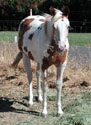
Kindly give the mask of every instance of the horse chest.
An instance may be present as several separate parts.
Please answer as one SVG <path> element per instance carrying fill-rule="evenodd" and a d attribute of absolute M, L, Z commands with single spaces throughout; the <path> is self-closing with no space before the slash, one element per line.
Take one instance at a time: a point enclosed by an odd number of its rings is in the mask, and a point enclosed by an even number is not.
<path fill-rule="evenodd" d="M 56 52 L 55 51 L 53 55 L 49 55 L 48 57 L 44 57 L 43 60 L 42 66 L 42 70 L 45 71 L 49 66 L 54 65 L 57 67 L 61 64 L 63 64 L 65 62 L 67 54 L 67 50 L 65 50 L 62 55 L 60 55 Z"/>

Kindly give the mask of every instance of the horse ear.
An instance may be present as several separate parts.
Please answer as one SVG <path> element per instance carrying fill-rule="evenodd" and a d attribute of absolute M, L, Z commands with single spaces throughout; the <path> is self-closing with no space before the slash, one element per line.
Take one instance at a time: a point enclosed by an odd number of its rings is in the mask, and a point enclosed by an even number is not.
<path fill-rule="evenodd" d="M 70 12 L 70 10 L 68 6 L 64 6 L 62 10 L 63 14 L 63 15 L 68 17 Z"/>
<path fill-rule="evenodd" d="M 52 7 L 50 7 L 50 11 L 54 17 L 56 14 L 56 9 Z"/>

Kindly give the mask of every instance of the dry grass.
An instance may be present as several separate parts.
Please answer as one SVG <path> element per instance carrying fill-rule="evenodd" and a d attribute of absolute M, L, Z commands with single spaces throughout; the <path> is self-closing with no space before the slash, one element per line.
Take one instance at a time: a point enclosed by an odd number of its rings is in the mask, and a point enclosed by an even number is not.
<path fill-rule="evenodd" d="M 11 64 L 16 56 L 18 52 L 17 46 L 16 44 L 4 43 L 0 43 L 1 44 L 0 47 L 0 97 L 1 101 L 6 101 L 8 105 L 11 103 L 13 104 L 5 110 L 5 108 L 1 114 L 0 112 L 0 125 L 2 122 L 2 125 L 15 124 L 17 123 L 26 121 L 27 123 L 27 120 L 30 121 L 33 119 L 33 123 L 36 125 L 36 119 L 38 119 L 39 123 L 42 124 L 46 125 L 50 123 L 50 125 L 57 121 L 59 119 L 54 116 L 53 115 L 56 109 L 55 107 L 57 107 L 51 101 L 47 102 L 49 103 L 48 111 L 49 109 L 52 115 L 49 115 L 48 120 L 50 120 L 46 122 L 40 117 L 39 116 L 39 120 L 37 116 L 36 116 L 41 108 L 40 104 L 36 103 L 35 104 L 35 105 L 31 110 L 29 114 L 29 108 L 26 107 L 27 103 L 28 103 L 25 96 L 27 95 L 28 88 L 27 81 L 26 73 L 23 67 L 22 60 L 19 64 L 17 69 L 16 70 L 11 67 Z M 91 80 L 90 78 L 91 74 L 91 70 L 85 67 L 86 68 L 71 68 L 70 62 L 68 60 L 68 64 L 64 73 L 64 79 L 63 94 L 68 97 L 64 102 L 63 105 L 64 109 L 67 104 L 69 99 L 74 95 L 87 90 L 91 90 Z M 49 87 L 54 87 L 55 89 L 56 74 L 56 70 L 54 66 L 53 66 L 48 69 L 48 81 Z M 35 90 L 36 88 L 36 63 L 34 62 L 32 62 L 33 80 L 33 86 Z M 55 94 L 53 89 L 52 88 L 50 92 L 53 92 L 49 95 L 53 95 L 52 96 L 53 101 L 55 98 Z M 34 115 L 32 112 L 37 110 L 37 114 Z M 51 117 L 55 119 L 51 121 Z M 11 121 L 9 120 L 10 118 L 11 116 Z M 3 107 L 3 104 L 0 106 Z M 1 99 L 4 98 L 4 100 Z M 8 112 L 7 110 L 8 108 Z"/>
<path fill-rule="evenodd" d="M 13 43 L 14 44 L 10 43 L 4 43 L 2 44 L 1 42 L 0 51 L 0 66 L 2 70 L 0 71 L 0 76 L 3 72 L 3 70 L 6 71 L 7 71 L 6 76 L 6 77 L 11 76 L 18 74 L 20 76 L 18 76 L 19 78 L 18 79 L 19 81 L 24 83 L 24 82 L 26 83 L 26 74 L 23 67 L 22 61 L 20 62 L 16 71 L 10 67 L 11 65 L 11 64 L 16 56 L 18 52 L 18 50 L 17 45 Z M 76 64 L 76 68 L 71 68 L 72 66 L 70 65 L 70 61 L 68 61 L 68 64 L 64 73 L 64 78 L 65 82 L 64 83 L 64 89 L 65 87 L 68 88 L 72 88 L 80 86 L 81 83 L 85 81 L 89 84 L 87 85 L 90 86 L 91 84 L 90 74 L 91 76 L 91 70 L 86 67 L 82 68 L 84 67 L 78 67 L 78 69 Z M 49 82 L 49 84 L 52 83 L 54 84 L 56 80 L 56 68 L 53 66 L 52 66 L 48 69 L 47 73 Z M 33 79 L 33 83 L 36 83 L 36 78 L 35 74 L 36 76 L 35 70 L 36 72 L 36 63 L 34 62 L 32 62 Z M 25 77 L 22 78 L 22 75 L 24 75 Z M 67 77 L 68 80 L 65 80 Z M 84 85 L 83 86 L 84 88 Z"/>

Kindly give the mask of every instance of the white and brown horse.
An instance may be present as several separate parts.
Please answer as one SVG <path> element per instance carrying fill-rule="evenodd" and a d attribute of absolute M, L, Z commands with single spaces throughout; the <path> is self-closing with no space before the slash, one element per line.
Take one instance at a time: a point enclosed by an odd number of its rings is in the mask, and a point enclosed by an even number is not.
<path fill-rule="evenodd" d="M 19 36 L 18 45 L 21 52 L 22 54 L 23 52 L 23 60 L 24 66 L 27 72 L 27 74 L 29 85 L 29 105 L 32 106 L 33 104 L 32 82 L 32 71 L 30 67 L 31 67 L 30 60 L 34 60 L 38 63 L 37 70 L 37 78 L 38 96 L 38 100 L 42 102 L 43 104 L 42 115 L 45 117 L 47 114 L 47 98 L 46 100 L 47 92 L 47 80 L 46 71 L 51 65 L 55 65 L 57 68 L 57 79 L 56 83 L 57 93 L 57 114 L 59 115 L 63 114 L 62 108 L 61 105 L 61 92 L 63 81 L 63 73 L 67 63 L 67 59 L 69 47 L 68 36 L 68 32 L 69 22 L 67 14 L 66 12 L 66 15 L 57 9 L 51 8 L 51 12 L 53 13 L 53 16 L 49 18 L 46 18 L 42 16 L 29 16 L 23 20 L 22 21 L 20 24 L 19 29 Z M 43 81 L 42 84 L 43 95 L 43 99 L 42 100 L 41 89 L 40 77 L 41 77 Z"/>

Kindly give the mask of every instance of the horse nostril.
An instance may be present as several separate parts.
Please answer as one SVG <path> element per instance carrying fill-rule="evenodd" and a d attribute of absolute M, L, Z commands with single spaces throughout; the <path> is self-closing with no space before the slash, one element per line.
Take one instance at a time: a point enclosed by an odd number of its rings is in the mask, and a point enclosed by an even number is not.
<path fill-rule="evenodd" d="M 62 50 L 63 52 L 64 48 L 63 45 L 62 47 L 61 45 L 60 50 Z"/>
<path fill-rule="evenodd" d="M 62 46 L 60 46 L 60 50 L 63 51 L 66 49 L 66 45 Z"/>

